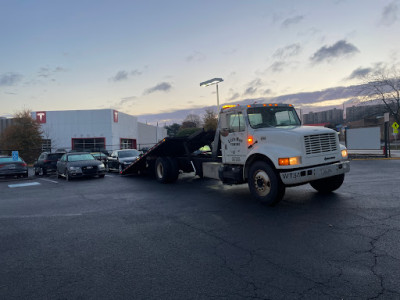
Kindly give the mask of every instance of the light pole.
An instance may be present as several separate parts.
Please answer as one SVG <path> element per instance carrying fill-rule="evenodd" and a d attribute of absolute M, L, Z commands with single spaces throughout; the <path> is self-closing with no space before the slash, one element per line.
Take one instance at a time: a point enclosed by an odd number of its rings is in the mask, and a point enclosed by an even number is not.
<path fill-rule="evenodd" d="M 221 78 L 214 78 L 200 83 L 200 86 L 209 86 L 215 84 L 216 84 L 217 102 L 217 115 L 219 111 L 219 96 L 218 87 L 218 83 L 222 82 L 224 80 Z"/>

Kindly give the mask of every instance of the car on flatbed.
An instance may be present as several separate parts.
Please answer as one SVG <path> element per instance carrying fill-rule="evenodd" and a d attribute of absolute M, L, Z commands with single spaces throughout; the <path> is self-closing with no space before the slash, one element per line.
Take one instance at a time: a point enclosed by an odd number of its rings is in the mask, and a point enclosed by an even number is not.
<path fill-rule="evenodd" d="M 83 152 L 73 152 L 64 154 L 61 158 L 57 163 L 57 168 L 56 173 L 58 178 L 63 177 L 68 181 L 73 178 L 86 177 L 95 177 L 104 178 L 105 174 L 105 168 L 104 164 L 100 161 L 94 158 L 94 156 L 89 153 Z"/>

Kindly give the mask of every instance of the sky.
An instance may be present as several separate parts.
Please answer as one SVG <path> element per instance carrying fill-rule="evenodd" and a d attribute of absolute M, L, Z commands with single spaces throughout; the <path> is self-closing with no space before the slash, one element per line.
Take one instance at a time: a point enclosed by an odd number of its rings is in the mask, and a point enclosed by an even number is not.
<path fill-rule="evenodd" d="M 360 84 L 361 76 L 383 67 L 398 66 L 400 62 L 400 0 L 219 0 L 215 1 L 175 0 L 84 1 L 0 0 L 0 116 L 9 116 L 23 109 L 38 111 L 96 109 L 110 108 L 139 117 L 139 121 L 150 119 L 168 124 L 178 119 L 169 118 L 175 111 L 201 111 L 201 108 L 217 106 L 216 86 L 200 87 L 201 82 L 217 77 L 225 80 L 218 85 L 220 103 L 236 103 L 244 100 L 265 102 L 281 99 L 288 103 L 292 100 L 297 108 L 312 109 L 339 106 L 353 97 L 341 91 L 336 97 L 330 92 Z"/>

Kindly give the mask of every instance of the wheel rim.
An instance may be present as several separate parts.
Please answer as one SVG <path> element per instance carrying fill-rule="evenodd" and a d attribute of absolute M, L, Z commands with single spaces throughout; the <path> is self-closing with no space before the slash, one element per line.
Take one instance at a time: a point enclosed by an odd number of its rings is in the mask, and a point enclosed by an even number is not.
<path fill-rule="evenodd" d="M 265 171 L 261 170 L 257 170 L 255 173 L 254 178 L 254 186 L 256 191 L 258 195 L 263 197 L 268 195 L 270 193 L 271 189 L 271 182 L 269 177 Z"/>
<path fill-rule="evenodd" d="M 158 178 L 162 178 L 163 176 L 163 166 L 160 162 L 157 166 L 157 174 Z"/>

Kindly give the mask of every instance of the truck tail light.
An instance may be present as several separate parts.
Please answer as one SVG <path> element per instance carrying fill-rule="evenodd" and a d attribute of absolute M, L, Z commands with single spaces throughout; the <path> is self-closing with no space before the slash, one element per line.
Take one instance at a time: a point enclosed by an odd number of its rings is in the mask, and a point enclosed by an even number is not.
<path fill-rule="evenodd" d="M 301 157 L 297 156 L 299 157 L 280 158 L 278 160 L 279 165 L 282 166 L 297 165 L 301 163 Z"/>

